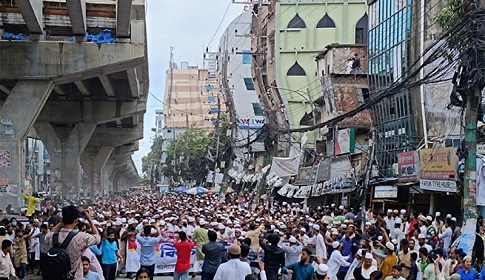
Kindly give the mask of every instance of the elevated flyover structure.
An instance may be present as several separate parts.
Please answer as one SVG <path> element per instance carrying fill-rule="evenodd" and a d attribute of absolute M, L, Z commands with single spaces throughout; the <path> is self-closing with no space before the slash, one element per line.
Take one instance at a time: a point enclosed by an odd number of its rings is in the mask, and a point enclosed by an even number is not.
<path fill-rule="evenodd" d="M 131 156 L 138 148 L 138 142 L 143 136 L 143 116 L 145 112 L 149 80 L 148 73 L 145 10 L 145 0 L 0 0 L 0 33 L 1 37 L 0 44 L 0 209 L 10 203 L 17 207 L 21 200 L 20 192 L 25 186 L 25 153 L 22 142 L 28 137 L 42 139 L 51 157 L 51 187 L 61 190 L 63 197 L 75 197 L 81 195 L 103 195 L 136 184 L 139 179 Z M 101 32 L 112 36 L 104 36 L 98 40 L 91 37 Z M 18 36 L 6 36 L 24 34 L 23 38 Z"/>

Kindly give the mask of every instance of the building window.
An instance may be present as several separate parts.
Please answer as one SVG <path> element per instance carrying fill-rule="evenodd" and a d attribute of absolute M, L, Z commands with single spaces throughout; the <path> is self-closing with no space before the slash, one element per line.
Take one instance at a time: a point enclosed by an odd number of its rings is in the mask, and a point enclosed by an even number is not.
<path fill-rule="evenodd" d="M 216 102 L 216 98 L 213 96 L 208 96 L 208 102 L 211 103 L 215 103 Z"/>
<path fill-rule="evenodd" d="M 369 89 L 367 88 L 356 88 L 357 98 L 359 103 L 362 104 L 368 102 L 370 100 Z"/>
<path fill-rule="evenodd" d="M 248 51 L 243 51 L 243 58 L 242 56 L 243 62 L 241 63 L 246 64 L 251 64 L 251 51 L 250 51 L 246 50 Z"/>
<path fill-rule="evenodd" d="M 336 27 L 335 23 L 332 18 L 327 14 L 329 13 L 325 13 L 324 17 L 318 22 L 316 28 L 334 28 Z"/>
<path fill-rule="evenodd" d="M 366 12 L 363 17 L 357 22 L 355 32 L 355 43 L 358 44 L 367 44 L 368 39 L 368 17 Z"/>
<path fill-rule="evenodd" d="M 289 70 L 287 72 L 287 76 L 306 76 L 306 72 L 305 71 L 298 63 L 299 62 L 295 62 L 293 66 L 289 68 Z"/>
<path fill-rule="evenodd" d="M 298 12 L 293 19 L 288 23 L 287 28 L 306 28 L 306 25 L 304 21 L 299 15 Z"/>
<path fill-rule="evenodd" d="M 253 109 L 255 116 L 264 116 L 264 112 L 260 106 L 260 104 L 258 103 L 252 103 Z"/>
<path fill-rule="evenodd" d="M 252 78 L 244 78 L 244 82 L 247 90 L 255 90 L 255 88 Z"/>

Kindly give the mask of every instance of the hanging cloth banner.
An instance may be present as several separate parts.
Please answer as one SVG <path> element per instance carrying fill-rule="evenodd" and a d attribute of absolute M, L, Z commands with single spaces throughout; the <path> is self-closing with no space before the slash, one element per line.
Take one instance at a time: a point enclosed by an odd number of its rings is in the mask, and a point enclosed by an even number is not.
<path fill-rule="evenodd" d="M 287 177 L 297 175 L 298 173 L 300 161 L 298 157 L 288 158 L 274 157 L 272 163 L 271 167 L 270 174 L 272 173 L 280 177 Z"/>

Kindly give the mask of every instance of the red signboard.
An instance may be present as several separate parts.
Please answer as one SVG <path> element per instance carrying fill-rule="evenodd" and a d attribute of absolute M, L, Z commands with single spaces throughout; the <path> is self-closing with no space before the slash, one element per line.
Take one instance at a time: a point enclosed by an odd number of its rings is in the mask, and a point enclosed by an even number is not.
<path fill-rule="evenodd" d="M 398 154 L 398 167 L 399 181 L 417 181 L 419 172 L 419 164 L 418 153 L 415 151 L 411 151 Z"/>

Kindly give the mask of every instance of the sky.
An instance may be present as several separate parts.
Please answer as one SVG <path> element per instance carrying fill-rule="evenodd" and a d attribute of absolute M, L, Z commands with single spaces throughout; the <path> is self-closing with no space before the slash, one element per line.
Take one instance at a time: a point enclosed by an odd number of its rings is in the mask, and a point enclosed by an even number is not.
<path fill-rule="evenodd" d="M 238 4 L 229 4 L 232 0 L 147 0 L 147 32 L 150 85 L 146 112 L 144 118 L 144 138 L 140 141 L 139 150 L 132 156 L 139 173 L 141 173 L 142 159 L 150 150 L 151 140 L 156 134 L 150 130 L 155 127 L 155 110 L 163 110 L 163 104 L 156 100 L 152 95 L 162 100 L 165 88 L 165 72 L 169 65 L 170 46 L 174 46 L 174 60 L 179 65 L 183 61 L 196 66 L 202 67 L 203 53 L 214 34 L 216 34 L 210 46 L 209 50 L 216 50 L 220 38 L 231 21 L 243 11 L 244 5 Z M 229 6 L 226 16 L 224 17 L 228 4 Z M 221 24 L 221 28 L 217 31 L 219 24 Z"/>

